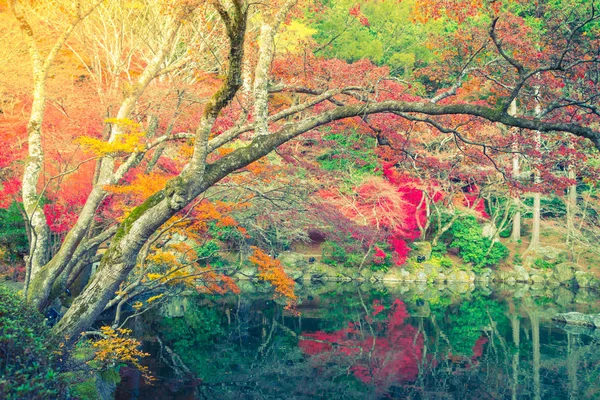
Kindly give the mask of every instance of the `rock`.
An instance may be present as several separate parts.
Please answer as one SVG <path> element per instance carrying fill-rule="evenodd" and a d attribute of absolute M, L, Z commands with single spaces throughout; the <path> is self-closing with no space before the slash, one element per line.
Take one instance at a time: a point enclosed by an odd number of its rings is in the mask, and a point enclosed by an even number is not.
<path fill-rule="evenodd" d="M 528 273 L 523 266 L 515 266 L 513 267 L 514 271 L 514 277 L 517 282 L 527 283 L 530 281 L 530 277 Z"/>
<path fill-rule="evenodd" d="M 462 283 L 467 283 L 471 282 L 469 275 L 466 271 L 458 270 L 451 270 L 447 276 L 447 281 L 453 283 L 457 282 Z"/>
<path fill-rule="evenodd" d="M 531 256 L 526 256 L 523 258 L 522 265 L 523 267 L 528 268 L 538 268 L 535 264 L 537 257 Z"/>
<path fill-rule="evenodd" d="M 472 291 L 472 285 L 467 282 L 451 282 L 453 283 L 448 283 L 447 287 L 452 293 L 459 294 L 463 294 L 468 293 L 471 289 Z"/>
<path fill-rule="evenodd" d="M 446 276 L 442 271 L 435 276 L 433 280 L 436 282 L 445 282 L 447 278 Z"/>
<path fill-rule="evenodd" d="M 565 251 L 549 246 L 545 246 L 547 247 L 540 247 L 536 252 L 536 253 L 540 259 L 541 258 L 546 261 L 558 261 L 558 260 L 561 255 L 566 253 Z"/>
<path fill-rule="evenodd" d="M 437 274 L 439 270 L 439 267 L 435 265 L 428 263 L 425 263 L 421 264 L 421 269 L 429 276 L 431 276 Z"/>
<path fill-rule="evenodd" d="M 505 283 L 511 286 L 515 285 L 516 284 L 516 280 L 513 276 L 509 276 L 505 281 Z"/>
<path fill-rule="evenodd" d="M 529 293 L 530 287 L 528 284 L 521 284 L 516 287 L 512 295 L 513 298 L 522 298 Z"/>
<path fill-rule="evenodd" d="M 429 276 L 428 275 L 425 271 L 421 270 L 417 270 L 416 272 L 415 270 L 414 277 L 415 281 L 420 282 L 427 282 Z"/>
<path fill-rule="evenodd" d="M 567 313 L 563 313 L 555 315 L 552 320 L 569 324 L 596 328 L 600 328 L 600 314 L 589 315 L 577 312 L 571 312 Z"/>
<path fill-rule="evenodd" d="M 383 281 L 385 277 L 385 273 L 381 271 L 378 271 L 373 274 L 373 278 L 377 281 Z"/>
<path fill-rule="evenodd" d="M 531 275 L 530 276 L 530 280 L 536 285 L 543 285 L 546 281 L 546 280 L 543 275 L 533 274 Z"/>
<path fill-rule="evenodd" d="M 561 263 L 554 266 L 553 271 L 553 277 L 561 283 L 571 283 L 571 282 L 575 276 L 573 271 L 577 268 L 577 264 L 570 262 L 564 262 L 566 263 Z"/>
<path fill-rule="evenodd" d="M 509 277 L 511 277 L 511 276 L 510 272 L 502 270 L 498 270 L 500 271 L 496 271 L 494 278 L 496 280 L 500 282 L 506 282 Z"/>
<path fill-rule="evenodd" d="M 476 278 L 476 274 L 472 271 L 469 271 L 467 272 L 469 281 L 471 283 L 475 282 Z"/>
<path fill-rule="evenodd" d="M 531 286 L 531 290 L 538 293 L 544 291 L 544 290 L 546 287 L 545 283 L 544 282 L 534 281 Z"/>
<path fill-rule="evenodd" d="M 592 287 L 594 285 L 592 285 L 594 278 L 590 273 L 582 271 L 576 271 L 574 275 L 575 275 L 575 279 L 579 287 L 588 288 Z"/>
<path fill-rule="evenodd" d="M 242 279 L 246 279 L 255 277 L 258 273 L 258 268 L 254 266 L 242 266 L 238 272 L 238 274 Z"/>
<path fill-rule="evenodd" d="M 600 339 L 600 329 L 597 329 L 585 326 L 567 324 L 562 327 L 564 331 L 574 335 L 586 335 L 595 339 Z"/>
<path fill-rule="evenodd" d="M 432 250 L 432 246 L 430 242 L 424 241 L 414 242 L 411 245 L 412 249 L 409 253 L 409 257 L 416 259 L 414 260 L 420 259 L 424 261 L 429 260 L 431 257 Z"/>
<path fill-rule="evenodd" d="M 488 268 L 485 268 L 481 270 L 480 276 L 486 276 L 490 277 L 494 274 L 493 273 L 492 269 Z"/>
<path fill-rule="evenodd" d="M 384 281 L 406 281 L 408 277 L 410 274 L 406 270 L 398 268 L 390 268 L 385 274 L 383 278 Z"/>
<path fill-rule="evenodd" d="M 487 222 L 489 223 L 484 223 L 482 227 L 482 236 L 486 238 L 492 239 L 495 234 L 497 230 L 497 228 L 494 223 Z M 494 241 L 498 241 L 497 239 Z"/>
<path fill-rule="evenodd" d="M 304 274 L 303 273 L 301 270 L 284 266 L 284 270 L 287 275 L 292 279 L 294 280 L 298 280 L 302 278 Z"/>
<path fill-rule="evenodd" d="M 555 300 L 557 304 L 564 306 L 566 306 L 573 303 L 574 297 L 574 295 L 572 291 L 567 288 L 563 287 L 558 287 L 556 291 L 555 292 Z"/>
<path fill-rule="evenodd" d="M 111 376 L 107 377 L 108 373 L 104 372 L 99 373 L 96 382 L 97 395 L 99 400 L 111 400 L 115 398 L 115 394 L 117 385 L 120 381 L 119 373 L 113 370 L 108 371 L 114 371 L 112 375 L 116 375 L 116 377 Z"/>
<path fill-rule="evenodd" d="M 589 290 L 585 288 L 579 288 L 575 296 L 575 302 L 579 304 L 589 304 L 595 301 L 596 300 L 596 296 Z"/>
<path fill-rule="evenodd" d="M 303 254 L 287 251 L 280 253 L 277 258 L 282 264 L 294 268 L 306 268 L 309 264 L 306 256 Z"/>

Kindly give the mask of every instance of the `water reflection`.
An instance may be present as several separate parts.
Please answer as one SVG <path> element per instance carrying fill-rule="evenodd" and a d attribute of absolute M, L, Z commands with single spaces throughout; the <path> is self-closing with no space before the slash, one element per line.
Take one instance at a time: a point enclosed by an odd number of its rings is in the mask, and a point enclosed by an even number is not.
<path fill-rule="evenodd" d="M 116 399 L 156 398 L 169 399 L 401 399 L 580 399 L 600 397 L 599 332 L 575 327 L 560 327 L 549 320 L 553 314 L 566 311 L 600 312 L 600 301 L 591 293 L 565 293 L 565 289 L 534 291 L 524 287 L 468 290 L 455 290 L 451 288 L 354 286 L 346 284 L 300 288 L 299 315 L 290 314 L 266 295 L 251 288 L 240 296 L 224 298 L 190 297 L 177 299 L 160 313 L 134 321 L 137 334 L 145 338 L 146 348 L 154 357 L 148 363 L 159 380 L 154 386 L 144 386 L 133 371 L 124 370 Z"/>

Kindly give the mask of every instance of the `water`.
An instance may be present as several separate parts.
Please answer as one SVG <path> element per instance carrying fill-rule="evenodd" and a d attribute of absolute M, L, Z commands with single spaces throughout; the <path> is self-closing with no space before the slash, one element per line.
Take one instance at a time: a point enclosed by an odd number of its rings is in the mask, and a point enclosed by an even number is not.
<path fill-rule="evenodd" d="M 298 290 L 301 301 L 296 316 L 266 294 L 249 287 L 240 296 L 218 297 L 194 296 L 174 298 L 159 312 L 136 319 L 132 326 L 137 335 L 144 338 L 145 350 L 153 355 L 146 360 L 157 379 L 153 385 L 146 385 L 134 370 L 123 369 L 116 399 L 484 399 L 600 399 L 600 332 L 555 324 L 550 319 L 555 313 L 569 311 L 600 312 L 600 298 L 585 291 L 572 292 L 564 288 L 533 290 L 527 287 L 473 289 L 465 285 L 452 288 L 433 288 L 425 286 L 375 286 L 339 284 L 303 287 Z"/>

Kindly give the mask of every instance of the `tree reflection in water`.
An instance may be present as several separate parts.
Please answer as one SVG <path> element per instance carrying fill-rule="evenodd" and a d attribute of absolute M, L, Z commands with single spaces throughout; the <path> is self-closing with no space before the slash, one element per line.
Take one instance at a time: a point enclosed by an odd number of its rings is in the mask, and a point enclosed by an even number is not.
<path fill-rule="evenodd" d="M 191 398 L 226 399 L 466 399 L 576 399 L 597 398 L 600 394 L 600 349 L 596 339 L 600 334 L 580 328 L 555 326 L 549 319 L 555 312 L 575 310 L 589 312 L 600 310 L 600 303 L 592 300 L 585 305 L 573 303 L 558 305 L 547 291 L 544 295 L 528 292 L 516 299 L 511 291 L 498 292 L 476 291 L 458 296 L 448 291 L 413 290 L 400 294 L 390 289 L 338 285 L 333 287 L 303 288 L 300 294 L 304 301 L 299 307 L 300 316 L 290 314 L 266 295 L 255 293 L 237 297 L 213 299 L 198 297 L 189 298 L 185 312 L 177 315 L 157 314 L 136 324 L 144 327 L 137 333 L 146 338 L 146 350 L 155 356 L 150 366 L 161 380 L 152 387 L 143 387 L 132 371 L 125 376 L 118 390 L 117 399 L 146 398 L 177 399 Z"/>

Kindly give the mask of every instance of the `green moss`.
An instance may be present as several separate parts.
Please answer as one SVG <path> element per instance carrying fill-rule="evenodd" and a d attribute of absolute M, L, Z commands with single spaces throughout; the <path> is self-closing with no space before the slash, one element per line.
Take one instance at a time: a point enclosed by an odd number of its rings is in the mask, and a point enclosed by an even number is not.
<path fill-rule="evenodd" d="M 165 197 L 165 191 L 174 191 L 181 179 L 182 178 L 178 177 L 167 183 L 167 188 L 152 195 L 143 203 L 132 210 L 122 223 L 116 233 L 112 242 L 116 243 L 128 233 L 134 223 L 149 209 L 161 202 Z"/>
<path fill-rule="evenodd" d="M 89 346 L 81 346 L 73 349 L 71 356 L 74 360 L 82 362 L 86 362 L 94 358 L 95 352 L 93 348 Z"/>
<path fill-rule="evenodd" d="M 96 400 L 100 398 L 100 394 L 97 389 L 96 382 L 96 377 L 89 379 L 85 381 L 74 385 L 70 388 L 70 392 L 71 396 L 80 400 Z"/>
<path fill-rule="evenodd" d="M 101 379 L 108 383 L 116 384 L 120 383 L 121 379 L 119 372 L 114 368 L 110 368 L 110 369 L 103 371 L 100 372 Z"/>

